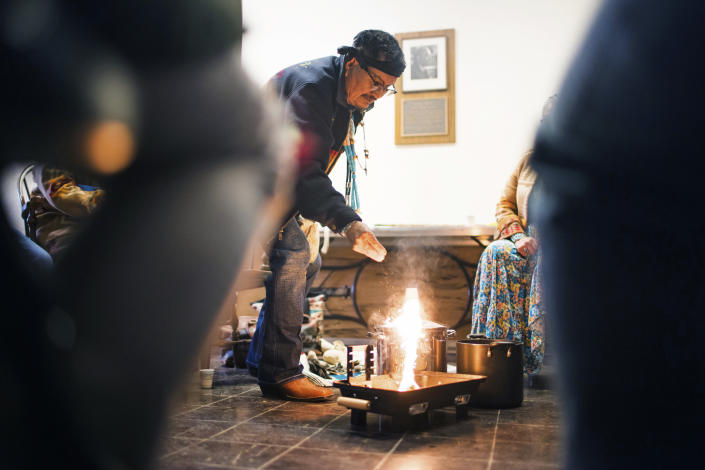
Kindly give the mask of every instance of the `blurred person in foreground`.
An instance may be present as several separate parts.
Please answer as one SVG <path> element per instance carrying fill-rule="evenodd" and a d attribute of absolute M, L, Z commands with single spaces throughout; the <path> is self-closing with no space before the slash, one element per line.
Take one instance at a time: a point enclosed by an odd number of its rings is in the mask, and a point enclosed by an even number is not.
<path fill-rule="evenodd" d="M 109 196 L 83 229 L 57 259 L 49 281 L 26 269 L 25 255 L 6 219 L 0 225 L 0 260 L 10 279 L 2 284 L 4 334 L 0 346 L 0 409 L 2 465 L 8 468 L 149 468 L 153 462 L 158 436 L 173 393 L 178 390 L 239 268 L 246 246 L 259 229 L 266 234 L 285 211 L 276 205 L 283 173 L 281 126 L 239 69 L 240 2 L 174 0 L 130 2 L 19 0 L 2 2 L 0 47 L 3 57 L 0 118 L 0 149 L 3 167 L 11 162 L 33 160 L 93 174 Z"/>
<path fill-rule="evenodd" d="M 496 208 L 497 231 L 495 239 L 483 252 L 479 261 L 474 285 L 471 334 L 496 339 L 507 339 L 522 342 L 524 347 L 524 372 L 529 376 L 529 380 L 541 370 L 544 353 L 545 323 L 540 276 L 541 268 L 541 258 L 535 225 L 527 223 L 528 202 L 536 180 L 536 175 L 529 163 L 532 150 L 523 155 L 507 180 Z M 542 113 L 542 122 L 548 115 L 557 97 L 555 94 L 546 101 Z"/>
<path fill-rule="evenodd" d="M 269 83 L 268 88 L 282 100 L 291 119 L 302 132 L 303 143 L 298 156 L 299 170 L 290 217 L 279 233 L 268 245 L 269 263 L 272 273 L 266 281 L 266 297 L 247 359 L 249 371 L 257 377 L 263 394 L 278 396 L 285 399 L 307 401 L 321 401 L 333 395 L 330 389 L 315 385 L 302 375 L 299 363 L 303 343 L 299 335 L 303 318 L 306 295 L 320 268 L 320 255 L 312 259 L 309 245 L 295 215 L 319 222 L 344 236 L 351 242 L 353 250 L 381 263 L 387 252 L 353 209 L 347 205 L 344 196 L 335 190 L 328 175 L 337 161 L 345 144 L 349 146 L 356 128 L 375 101 L 386 95 L 395 93 L 394 84 L 406 67 L 404 56 L 395 38 L 386 32 L 375 30 L 364 30 L 356 35 L 352 46 L 338 48 L 338 55 L 303 62 L 281 70 Z"/>
<path fill-rule="evenodd" d="M 705 53 L 705 2 L 605 1 L 567 76 L 554 111 L 538 132 L 532 162 L 542 187 L 528 208 L 542 237 L 544 300 L 555 330 L 558 383 L 564 420 L 565 467 L 569 469 L 603 469 L 688 467 L 705 456 L 705 267 L 704 220 L 696 206 L 702 195 L 702 180 L 705 169 L 702 138 L 705 133 L 705 73 L 701 63 Z"/>

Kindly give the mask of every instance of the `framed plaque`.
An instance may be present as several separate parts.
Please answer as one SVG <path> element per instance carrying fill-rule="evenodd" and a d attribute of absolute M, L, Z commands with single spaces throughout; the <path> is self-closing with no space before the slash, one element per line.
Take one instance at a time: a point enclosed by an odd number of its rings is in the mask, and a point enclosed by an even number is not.
<path fill-rule="evenodd" d="M 447 97 L 414 98 L 410 97 L 401 100 L 401 137 L 426 136 L 448 135 L 448 101 Z"/>
<path fill-rule="evenodd" d="M 399 145 L 410 144 L 455 143 L 454 62 L 454 29 L 421 32 L 401 33 L 395 35 L 404 52 L 407 66 L 401 78 L 400 92 L 395 95 L 395 144 Z"/>

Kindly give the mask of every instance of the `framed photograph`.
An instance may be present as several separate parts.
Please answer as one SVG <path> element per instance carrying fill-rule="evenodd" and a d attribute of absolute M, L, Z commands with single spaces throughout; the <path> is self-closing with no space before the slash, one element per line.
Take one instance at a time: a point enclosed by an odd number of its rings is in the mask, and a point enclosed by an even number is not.
<path fill-rule="evenodd" d="M 404 53 L 407 65 L 399 87 L 399 91 L 395 96 L 395 145 L 416 144 L 438 144 L 455 142 L 454 41 L 454 29 L 441 30 L 403 33 L 395 35 Z"/>
<path fill-rule="evenodd" d="M 420 91 L 443 90 L 447 89 L 447 67 L 446 36 L 409 39 L 402 40 L 402 49 L 407 60 L 407 67 L 402 76 L 402 89 L 405 93 Z"/>

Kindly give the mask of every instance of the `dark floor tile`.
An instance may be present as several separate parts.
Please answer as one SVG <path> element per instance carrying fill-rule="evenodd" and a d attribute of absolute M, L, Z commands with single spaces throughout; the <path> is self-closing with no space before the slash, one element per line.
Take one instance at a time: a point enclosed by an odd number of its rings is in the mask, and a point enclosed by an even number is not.
<path fill-rule="evenodd" d="M 423 429 L 410 430 L 409 434 L 424 437 L 460 438 L 473 441 L 480 440 L 493 440 L 494 432 L 496 425 L 496 421 L 467 419 L 465 420 L 457 420 L 454 415 L 449 413 L 444 421 L 439 422 L 436 416 L 429 426 Z"/>
<path fill-rule="evenodd" d="M 231 396 L 231 393 L 224 391 L 226 390 L 210 389 L 205 389 L 203 390 L 196 390 L 190 391 L 186 394 L 179 397 L 175 400 L 174 407 L 186 405 L 196 405 L 200 406 L 209 404 L 223 400 Z"/>
<path fill-rule="evenodd" d="M 393 455 L 417 455 L 433 457 L 446 457 L 451 456 L 455 458 L 473 460 L 481 460 L 488 461 L 492 447 L 492 439 L 478 438 L 471 436 L 464 438 L 448 438 L 425 435 L 411 434 L 407 434 L 396 449 Z"/>
<path fill-rule="evenodd" d="M 429 432 L 438 432 L 442 433 L 445 428 L 454 428 L 463 429 L 469 432 L 480 431 L 486 429 L 493 429 L 497 422 L 498 414 L 496 410 L 477 410 L 479 409 L 470 410 L 467 417 L 462 419 L 458 419 L 454 408 L 443 408 L 445 409 L 435 410 L 431 413 Z"/>
<path fill-rule="evenodd" d="M 511 408 L 504 410 L 500 410 L 503 412 L 525 412 L 529 411 L 546 412 L 550 412 L 557 413 L 559 409 L 557 402 L 554 400 L 545 399 L 541 400 L 525 400 L 521 407 Z"/>
<path fill-rule="evenodd" d="M 540 463 L 534 462 L 493 462 L 493 465 L 487 470 L 555 470 L 561 467 L 559 464 Z"/>
<path fill-rule="evenodd" d="M 391 450 L 398 441 L 401 436 L 390 434 L 384 434 L 380 433 L 372 434 L 367 433 L 326 428 L 299 444 L 299 447 L 310 449 L 324 449 L 335 453 L 344 452 L 362 452 L 385 453 Z"/>
<path fill-rule="evenodd" d="M 440 437 L 460 437 L 470 434 L 486 434 L 494 430 L 497 420 L 497 411 L 488 413 L 483 410 L 479 412 L 471 412 L 468 418 L 457 420 L 454 408 L 435 410 L 430 414 L 428 425 L 420 427 L 406 429 L 395 427 L 391 416 L 368 413 L 366 427 L 362 430 L 367 434 L 375 434 L 382 433 L 400 436 L 403 432 L 408 431 L 412 433 L 424 433 Z M 350 410 L 344 416 L 329 426 L 335 429 L 344 430 L 353 430 L 350 421 Z"/>
<path fill-rule="evenodd" d="M 177 437 L 193 425 L 194 420 L 183 420 L 176 418 L 168 418 L 164 429 L 161 434 L 164 437 Z"/>
<path fill-rule="evenodd" d="M 269 470 L 290 470 L 300 468 L 340 469 L 349 470 L 371 470 L 384 458 L 384 454 L 361 452 L 350 452 L 340 451 L 332 452 L 327 450 L 297 448 L 288 452 L 265 467 Z"/>
<path fill-rule="evenodd" d="M 481 408 L 470 408 L 468 415 L 468 419 L 472 421 L 486 423 L 496 424 L 500 410 L 495 409 Z"/>
<path fill-rule="evenodd" d="M 251 422 L 274 424 L 283 424 L 301 427 L 313 427 L 318 428 L 326 425 L 336 418 L 343 419 L 340 415 L 334 415 L 325 412 L 315 413 L 304 411 L 287 411 L 276 409 L 264 413 L 253 418 Z"/>
<path fill-rule="evenodd" d="M 198 439 L 206 439 L 233 426 L 235 423 L 228 421 L 207 421 L 195 419 L 188 419 L 176 418 L 170 421 L 171 426 L 169 429 L 180 432 L 170 435 L 174 437 Z"/>
<path fill-rule="evenodd" d="M 189 446 L 199 442 L 198 440 L 178 437 L 165 437 L 161 438 L 158 444 L 156 455 L 160 456 L 164 456 L 175 452 Z"/>
<path fill-rule="evenodd" d="M 315 432 L 318 428 L 308 427 L 299 427 L 259 423 L 247 422 L 236 426 L 229 430 L 213 438 L 213 440 L 236 442 L 263 443 L 269 443 L 277 445 L 288 446 L 294 445 L 298 443 Z"/>
<path fill-rule="evenodd" d="M 256 391 L 260 391 L 259 387 L 255 384 L 247 383 L 248 384 L 236 385 L 214 386 L 213 390 L 218 391 L 215 393 L 220 393 L 224 395 L 233 396 L 238 396 L 249 392 Z"/>
<path fill-rule="evenodd" d="M 526 401 L 521 407 L 509 409 L 500 410 L 499 419 L 499 424 L 528 424 L 548 426 L 555 426 L 559 425 L 560 418 L 558 406 L 553 402 L 545 400 L 538 400 L 536 401 Z"/>
<path fill-rule="evenodd" d="M 209 464 L 197 462 L 179 462 L 171 460 L 165 460 L 158 463 L 155 470 L 206 470 L 229 469 L 229 470 L 239 468 L 237 467 L 226 466 L 215 464 Z"/>
<path fill-rule="evenodd" d="M 283 406 L 279 409 L 283 411 L 294 411 L 309 412 L 317 414 L 342 414 L 348 409 L 337 404 L 335 400 L 324 401 L 326 402 L 317 403 L 295 402 L 291 401 L 285 402 Z"/>
<path fill-rule="evenodd" d="M 253 405 L 253 407 L 241 407 L 237 408 L 213 406 L 205 406 L 179 415 L 178 418 L 187 419 L 207 420 L 216 421 L 226 421 L 235 424 L 252 418 L 267 411 L 269 408 L 261 409 Z"/>
<path fill-rule="evenodd" d="M 530 442 L 516 441 L 496 440 L 494 449 L 493 460 L 497 462 L 523 462 L 527 464 L 558 464 L 560 456 L 560 447 L 558 443 L 554 442 Z"/>
<path fill-rule="evenodd" d="M 557 403 L 556 393 L 554 390 L 538 389 L 525 389 L 524 394 L 524 401 L 549 401 Z"/>
<path fill-rule="evenodd" d="M 518 424 L 505 424 L 497 425 L 496 440 L 503 440 L 519 442 L 525 442 L 539 444 L 559 443 L 560 433 L 558 426 L 546 426 Z"/>
<path fill-rule="evenodd" d="M 476 470 L 487 470 L 487 460 L 472 460 L 464 458 L 457 458 L 450 456 L 438 457 L 423 455 L 400 455 L 392 454 L 384 463 L 380 468 L 383 470 Z"/>
<path fill-rule="evenodd" d="M 173 415 L 189 407 L 206 405 L 226 399 L 235 396 L 240 396 L 245 393 L 250 393 L 255 389 L 250 385 L 223 387 L 219 387 L 211 389 L 201 389 L 198 385 L 194 385 L 189 391 L 175 395 L 171 408 Z M 259 392 L 258 386 L 255 391 Z"/>
<path fill-rule="evenodd" d="M 287 447 L 274 445 L 216 441 L 206 441 L 199 444 L 188 447 L 164 459 L 160 466 L 165 469 L 171 468 L 170 464 L 196 463 L 201 464 L 237 467 L 258 467 L 287 450 Z"/>
<path fill-rule="evenodd" d="M 383 436 L 393 436 L 400 437 L 404 432 L 392 428 L 392 420 L 390 416 L 367 413 L 366 425 L 363 428 L 357 427 L 353 429 L 351 425 L 351 414 L 348 409 L 340 418 L 328 425 L 328 428 L 343 431 L 354 431 L 362 435 L 370 437 L 379 435 Z"/>
<path fill-rule="evenodd" d="M 168 415 L 173 416 L 192 410 L 198 407 L 204 405 L 200 404 L 181 402 L 177 402 L 179 403 L 175 403 L 169 407 Z"/>
<path fill-rule="evenodd" d="M 499 424 L 521 424 L 526 425 L 549 426 L 558 426 L 559 418 L 558 414 L 544 413 L 541 414 L 537 413 L 524 413 L 522 414 L 505 415 L 505 414 L 500 415 L 500 419 Z"/>
<path fill-rule="evenodd" d="M 236 396 L 208 405 L 210 407 L 226 410 L 244 410 L 255 411 L 259 413 L 270 410 L 281 408 L 288 402 L 278 400 L 266 399 L 258 397 L 254 397 Z"/>
<path fill-rule="evenodd" d="M 247 390 L 243 393 L 242 393 L 237 396 L 244 397 L 248 397 L 265 398 L 262 394 L 262 393 L 259 387 L 255 387 Z"/>

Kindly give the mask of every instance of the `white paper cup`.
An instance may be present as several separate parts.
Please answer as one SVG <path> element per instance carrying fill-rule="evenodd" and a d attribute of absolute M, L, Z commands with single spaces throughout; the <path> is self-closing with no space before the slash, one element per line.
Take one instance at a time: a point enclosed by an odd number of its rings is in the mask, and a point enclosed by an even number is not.
<path fill-rule="evenodd" d="M 213 383 L 214 369 L 201 369 L 200 372 L 201 388 L 207 389 L 211 389 L 213 387 Z"/>

